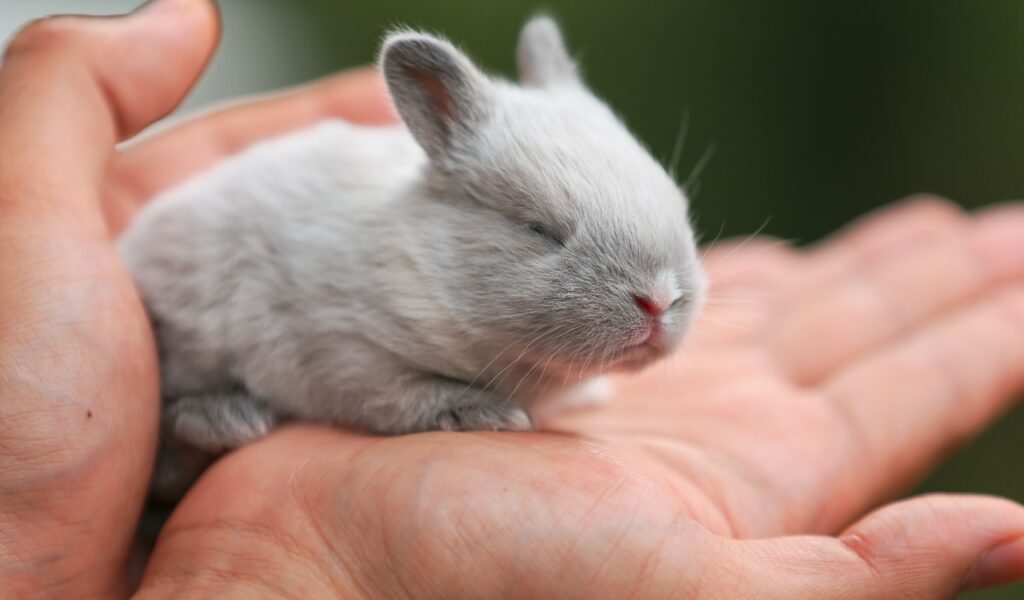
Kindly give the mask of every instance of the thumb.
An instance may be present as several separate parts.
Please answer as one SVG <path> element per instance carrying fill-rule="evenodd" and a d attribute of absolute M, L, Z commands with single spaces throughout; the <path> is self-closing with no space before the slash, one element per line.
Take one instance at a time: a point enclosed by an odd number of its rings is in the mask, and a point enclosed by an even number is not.
<path fill-rule="evenodd" d="M 0 154 L 6 158 L 0 164 L 0 206 L 34 207 L 50 213 L 55 207 L 45 205 L 55 199 L 62 203 L 88 202 L 95 206 L 95 194 L 116 142 L 132 135 L 173 109 L 192 85 L 215 48 L 218 30 L 217 12 L 212 0 L 155 0 L 129 16 L 113 18 L 57 17 L 37 21 L 22 29 L 7 49 L 0 74 Z"/>
<path fill-rule="evenodd" d="M 992 587 L 1024 579 L 1024 507 L 1008 500 L 991 497 L 962 495 L 958 496 L 927 496 L 889 505 L 864 518 L 837 538 L 813 537 L 809 536 L 735 542 L 728 571 L 750 573 L 750 597 L 882 599 L 889 598 L 933 598 L 952 597 L 962 590 Z"/>

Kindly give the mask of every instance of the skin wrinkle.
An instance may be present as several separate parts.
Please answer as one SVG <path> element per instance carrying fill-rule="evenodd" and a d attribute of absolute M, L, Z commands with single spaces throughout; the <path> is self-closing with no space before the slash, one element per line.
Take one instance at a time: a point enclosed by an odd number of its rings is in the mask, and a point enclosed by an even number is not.
<path fill-rule="evenodd" d="M 627 507 L 628 518 L 624 522 L 618 525 L 619 531 L 610 541 L 604 554 L 592 568 L 591 584 L 597 583 L 605 568 L 619 553 L 620 549 L 630 537 L 632 527 L 639 518 L 639 501 L 631 507 Z M 614 484 L 609 484 L 607 490 L 593 498 L 593 504 L 591 508 L 585 511 L 581 519 L 581 525 L 598 510 L 599 505 L 605 502 L 606 498 L 615 492 L 621 489 L 624 482 L 619 481 Z M 642 494 L 642 492 L 633 491 L 634 494 Z M 576 550 L 585 550 L 583 547 Z M 616 513 L 622 513 L 618 509 Z"/>
<path fill-rule="evenodd" d="M 362 594 L 364 598 L 370 598 L 374 596 L 368 583 L 362 581 L 356 574 L 360 572 L 356 565 L 345 559 L 346 553 L 339 549 L 339 543 L 343 541 L 344 536 L 330 535 L 316 515 L 320 513 L 317 506 L 311 503 L 316 494 L 307 493 L 300 496 L 300 505 L 309 516 L 308 520 L 312 528 L 326 548 L 329 548 L 332 555 L 338 558 L 339 565 L 346 578 L 357 591 Z M 348 458 L 349 464 L 354 466 L 359 464 L 364 453 L 370 449 L 372 445 L 380 442 L 370 442 L 364 444 L 353 452 Z M 293 476 L 293 480 L 306 480 L 309 476 L 296 479 L 298 473 L 302 472 L 307 473 L 315 467 L 320 470 L 319 459 L 312 458 Z M 390 578 L 399 586 L 403 585 L 397 576 L 398 570 L 386 570 Z M 347 480 L 346 485 L 346 493 L 351 494 L 355 493 Z M 346 480 L 342 473 L 337 476 L 337 480 Z"/>
<path fill-rule="evenodd" d="M 714 492 L 707 487 L 717 477 L 704 474 L 693 473 L 691 477 L 695 478 L 700 475 L 699 484 L 693 483 L 687 478 L 692 488 L 704 495 L 700 500 L 705 509 L 687 511 L 691 519 L 701 515 L 701 522 L 709 522 L 708 508 L 716 519 L 712 522 L 721 527 L 712 527 L 712 531 L 726 537 L 739 537 L 738 520 L 725 501 L 727 495 L 724 490 L 724 484 L 718 483 L 713 486 Z M 666 446 L 677 452 L 683 447 L 688 454 L 699 453 L 702 458 L 710 456 L 685 441 L 655 440 L 646 440 L 643 444 L 645 452 L 663 466 L 668 473 L 686 473 L 690 471 L 687 461 L 678 456 L 670 455 Z M 692 506 L 694 502 L 692 494 L 684 493 L 684 490 L 676 489 L 674 494 L 680 499 L 685 498 L 688 505 Z M 753 481 L 743 481 L 749 486 L 756 487 Z M 718 467 L 726 467 L 725 461 L 718 463 Z"/>
<path fill-rule="evenodd" d="M 467 552 L 478 552 L 489 557 L 490 564 L 484 563 L 474 570 L 478 571 L 476 579 L 490 585 L 481 585 L 477 590 L 470 590 L 460 583 L 459 587 L 472 597 L 483 597 L 488 595 L 484 590 L 489 588 L 491 594 L 507 597 L 518 587 L 523 586 L 523 581 L 530 576 L 528 572 L 524 573 L 515 562 L 510 563 L 506 558 L 491 550 L 490 546 L 498 536 L 490 534 L 486 519 L 478 518 L 474 528 L 467 527 L 474 515 L 468 507 L 474 505 L 472 503 L 452 517 L 455 540 L 448 544 L 452 560 L 446 561 L 447 565 L 459 565 L 459 574 L 450 574 L 457 577 L 466 574 L 458 557 Z M 499 572 L 507 573 L 504 578 L 494 575 Z M 444 581 L 434 581 L 443 585 Z M 465 577 L 468 581 L 475 578 Z M 428 540 L 423 540 L 424 546 Z"/>
<path fill-rule="evenodd" d="M 217 517 L 207 522 L 188 525 L 179 525 L 173 528 L 166 539 L 161 538 L 161 545 L 173 546 L 175 538 L 189 540 L 195 532 L 209 533 L 212 539 L 210 546 L 194 548 L 195 553 L 214 553 L 214 557 L 206 557 L 200 570 L 180 573 L 175 577 L 173 573 L 162 573 L 160 577 L 150 582 L 151 587 L 159 588 L 162 580 L 174 583 L 185 583 L 193 579 L 203 579 L 210 576 L 224 584 L 238 583 L 240 572 L 233 566 L 239 563 L 238 559 L 249 560 L 260 554 L 253 551 L 254 547 L 265 547 L 271 550 L 270 555 L 264 557 L 269 565 L 274 566 L 273 548 L 290 558 L 284 564 L 305 565 L 316 565 L 321 557 L 311 550 L 303 551 L 307 545 L 294 534 L 258 522 L 228 517 Z M 276 571 L 269 572 L 250 572 L 244 578 L 285 596 L 289 596 L 283 586 L 268 576 Z M 221 534 L 233 540 L 246 539 L 245 543 L 235 544 L 215 543 L 216 538 Z M 230 550 L 236 544 L 239 550 Z M 308 596 L 301 595 L 292 597 L 301 598 Z M 218 560 L 218 556 L 229 561 Z"/>
<path fill-rule="evenodd" d="M 388 528 L 386 523 L 382 523 L 384 528 L 383 551 L 387 564 L 386 572 L 395 574 L 392 577 L 400 592 L 404 598 L 413 598 L 417 597 L 410 586 L 414 583 L 407 583 L 401 575 L 404 570 L 400 566 L 397 559 L 396 546 L 415 547 L 417 534 L 424 520 L 425 513 L 424 492 L 427 487 L 429 479 L 434 472 L 434 460 L 427 455 L 418 474 L 416 486 L 416 500 L 413 505 L 413 510 L 409 511 L 409 519 L 403 522 L 409 527 L 404 534 L 395 538 L 395 543 L 388 543 L 392 536 L 388 534 L 395 529 Z"/>
<path fill-rule="evenodd" d="M 746 468 L 742 466 L 745 462 L 752 462 L 740 449 L 729 446 L 725 446 L 707 456 L 708 438 L 693 436 L 699 429 L 682 438 L 688 439 L 693 446 L 703 448 L 694 458 L 708 459 L 721 467 L 723 472 L 733 476 L 737 483 L 745 483 L 748 488 L 755 491 L 754 497 L 759 497 L 758 490 L 780 499 L 778 504 L 785 505 L 781 500 L 790 496 L 800 497 L 805 493 L 803 486 L 795 487 L 794 482 L 786 477 L 776 479 L 759 477 L 756 470 L 756 464 Z M 748 517 L 747 530 L 735 516 L 730 519 L 733 533 L 740 537 L 752 535 L 762 527 L 758 521 L 763 520 L 763 515 L 760 519 L 756 517 Z M 722 507 L 722 511 L 728 511 L 729 502 L 724 497 L 719 499 L 718 505 Z M 747 512 L 756 515 L 762 514 L 760 507 L 753 509 L 747 507 Z M 719 486 L 725 490 L 725 483 L 720 481 Z M 781 435 L 785 438 L 788 431 L 782 430 Z M 726 411 L 726 417 L 736 411 Z M 815 408 L 820 403 L 813 401 Z M 736 515 L 735 511 L 726 514 Z M 699 464 L 700 460 L 692 461 Z M 709 418 L 715 418 L 713 413 Z"/>
<path fill-rule="evenodd" d="M 834 415 L 839 426 L 837 430 L 841 433 L 834 438 L 842 440 L 839 455 L 847 457 L 860 457 L 869 456 L 873 454 L 869 438 L 863 428 L 857 426 L 853 413 L 849 411 L 846 403 L 839 401 L 830 401 L 826 398 L 825 403 Z M 837 523 L 831 513 L 841 513 L 845 511 L 835 509 L 822 502 L 816 514 L 808 521 L 811 525 L 810 530 L 816 532 L 830 532 L 838 527 L 842 527 L 846 523 Z M 841 466 L 837 466 L 832 478 L 838 483 L 842 481 L 849 476 Z M 836 460 L 837 465 L 852 464 L 853 460 L 845 460 L 840 459 Z M 869 460 L 864 462 L 869 463 L 873 461 Z"/>
<path fill-rule="evenodd" d="M 585 508 L 578 521 L 578 526 L 582 532 L 593 530 L 592 526 L 587 525 L 587 520 L 593 520 L 603 513 L 610 513 L 619 517 L 625 512 L 629 514 L 626 523 L 617 522 L 616 528 L 618 532 L 611 541 L 608 550 L 596 566 L 591 567 L 591 582 L 597 582 L 601 576 L 605 565 L 609 564 L 613 556 L 619 554 L 619 549 L 625 541 L 628 533 L 635 530 L 632 526 L 640 516 L 639 507 L 645 504 L 645 498 L 656 489 L 653 482 L 644 477 L 636 479 L 630 470 L 622 474 L 622 478 L 603 484 L 601 491 L 589 494 L 585 499 L 589 506 Z M 584 541 L 584 536 L 579 534 L 573 537 L 577 540 L 565 548 L 561 555 L 562 571 L 571 571 L 577 564 L 576 557 L 586 553 L 586 546 L 593 544 Z M 623 510 L 621 501 L 630 500 L 630 506 Z M 597 519 L 597 524 L 605 523 L 604 519 Z M 619 500 L 613 505 L 608 505 L 611 500 Z"/>
<path fill-rule="evenodd" d="M 58 441 L 52 439 L 52 432 L 70 430 L 79 417 L 78 411 L 70 415 L 67 411 L 52 411 L 52 406 L 25 409 L 15 414 L 5 410 L 3 429 L 16 436 L 4 444 L 13 451 L 4 455 L 3 461 L 9 473 L 23 472 L 31 476 L 19 487 L 35 488 L 43 484 L 37 474 L 41 470 L 49 479 L 56 480 L 81 471 L 89 461 L 98 460 L 99 449 L 90 450 L 77 442 L 84 441 L 79 437 Z M 54 474 L 40 467 L 62 466 L 61 471 Z M 79 405 L 74 397 L 68 394 L 68 400 Z M 26 387 L 23 380 L 18 382 L 20 388 Z M 10 397 L 11 402 L 17 402 L 20 398 Z M 17 429 L 29 430 L 31 437 L 26 436 L 26 432 Z M 86 436 L 85 443 L 96 436 Z M 97 440 L 91 445 L 102 443 Z"/>
<path fill-rule="evenodd" d="M 314 515 L 316 514 L 307 507 L 308 523 L 312 530 L 317 536 L 324 547 L 329 549 L 336 562 L 334 570 L 342 572 L 342 578 L 350 587 L 346 587 L 338 577 L 333 577 L 328 583 L 333 589 L 337 597 L 344 597 L 346 593 L 353 590 L 364 598 L 371 598 L 375 596 L 369 587 L 356 575 L 359 571 L 354 567 L 353 563 L 345 558 L 345 554 L 337 551 L 336 543 L 332 544 L 329 540 L 339 536 L 331 536 L 323 524 Z M 387 571 L 392 578 L 397 579 L 394 571 Z"/>
<path fill-rule="evenodd" d="M 316 565 L 323 555 L 307 548 L 304 538 L 300 539 L 297 535 L 285 533 L 283 528 L 267 528 L 268 538 L 276 541 L 275 545 L 283 550 L 289 558 L 285 564 L 299 563 L 309 566 Z M 258 577 L 263 584 L 272 589 L 276 587 L 284 593 L 284 588 L 275 585 L 276 577 Z M 307 597 L 305 593 L 300 592 L 295 598 Z M 323 577 L 316 577 L 318 583 L 323 583 Z M 312 574 L 319 574 L 319 570 L 312 570 Z M 309 581 L 308 577 L 303 577 L 302 581 Z M 307 568 L 305 572 L 310 573 L 311 569 Z M 272 561 L 267 562 L 273 566 Z M 292 560 L 293 556 L 297 560 Z"/>
<path fill-rule="evenodd" d="M 616 515 L 614 531 L 602 533 L 601 553 L 594 557 L 596 564 L 589 560 L 587 566 L 590 576 L 586 578 L 586 573 L 581 574 L 592 584 L 599 582 L 605 575 L 605 567 L 612 563 L 613 556 L 621 561 L 630 559 L 629 547 L 624 547 L 630 533 L 635 532 L 632 526 L 640 516 L 637 508 L 643 503 L 643 497 L 650 488 L 638 490 L 627 484 L 633 480 L 622 479 L 604 484 L 603 490 L 584 499 L 587 506 L 578 518 L 573 518 L 574 526 L 581 532 L 564 540 L 569 543 L 561 553 L 562 573 L 571 573 L 577 570 L 580 565 L 577 557 L 582 556 L 593 555 L 593 540 L 587 539 L 586 532 L 593 532 L 596 528 L 605 529 L 608 522 L 603 517 L 607 512 Z M 627 507 L 621 503 L 628 499 L 632 499 Z M 576 584 L 577 589 L 587 589 L 583 585 Z M 621 520 L 625 514 L 625 521 Z"/>
<path fill-rule="evenodd" d="M 749 469 L 741 469 L 744 460 L 739 456 L 730 457 L 723 451 L 711 457 L 723 467 L 723 472 L 735 476 L 735 481 L 742 483 L 747 487 L 755 491 L 754 497 L 763 494 L 782 498 L 788 497 L 803 498 L 807 492 L 799 488 L 794 488 L 793 483 L 785 480 L 773 481 L 764 479 L 760 480 L 753 479 L 753 472 Z M 694 448 L 693 458 L 707 459 L 707 443 L 703 443 L 698 440 L 690 440 L 690 447 Z M 734 516 L 727 516 L 732 537 L 744 537 L 742 526 Z M 720 507 L 727 507 L 726 497 L 721 496 L 715 504 Z M 817 407 L 821 405 L 820 399 L 815 398 L 806 399 Z M 822 408 L 826 417 L 833 412 L 826 404 Z M 801 519 L 796 525 L 800 527 L 806 526 Z M 798 515 L 802 512 L 796 509 L 801 503 L 797 503 L 794 510 Z M 728 487 L 722 482 L 718 487 L 723 489 Z M 792 526 L 786 526 L 782 530 L 788 530 Z M 726 512 L 726 516 L 734 514 Z M 777 504 L 785 504 L 783 501 Z"/>
<path fill-rule="evenodd" d="M 464 527 L 458 526 L 456 529 L 462 539 L 471 541 L 472 539 L 468 538 L 468 534 Z M 507 561 L 502 560 L 497 555 L 493 559 L 496 565 L 506 565 Z M 536 520 L 529 517 L 528 513 L 523 517 L 526 523 Z M 555 519 L 560 518 L 560 515 L 551 514 L 547 518 Z M 566 472 L 566 477 L 575 477 L 570 470 Z M 475 506 L 478 504 L 474 502 L 468 502 L 466 506 Z M 479 545 L 472 544 L 468 546 L 472 548 L 477 548 Z M 514 538 L 517 531 L 513 530 L 511 532 Z M 485 535 L 485 538 L 492 539 L 489 535 Z M 564 485 L 558 485 L 557 488 L 560 488 Z M 489 487 L 489 485 L 485 485 L 482 487 Z M 528 551 L 525 547 L 523 551 Z M 456 523 L 460 522 L 457 518 Z M 517 581 L 521 581 L 520 577 Z"/>
<path fill-rule="evenodd" d="M 23 520 L 36 521 L 46 524 L 33 529 L 31 535 L 38 539 L 53 538 L 53 543 L 36 548 L 31 555 L 19 557 L 15 554 L 8 554 L 8 561 L 14 560 L 24 565 L 21 569 L 0 569 L 6 577 L 18 572 L 27 577 L 40 589 L 58 590 L 85 575 L 96 566 L 82 563 L 62 550 L 64 541 L 78 532 L 88 532 L 91 528 L 91 518 L 85 515 L 76 519 L 73 512 L 67 510 L 67 505 L 80 503 L 83 498 L 74 498 L 61 494 L 55 501 L 51 495 L 44 504 L 31 494 L 19 493 L 14 496 L 21 499 L 21 510 L 16 510 L 14 516 L 9 513 L 4 516 L 14 524 Z M 108 555 L 103 560 L 117 564 L 119 559 L 116 555 Z M 11 497 L 5 493 L 4 507 L 12 507 Z M 12 538 L 20 537 L 18 531 L 9 534 Z M 53 532 L 52 536 L 46 535 L 47 531 Z"/>
<path fill-rule="evenodd" d="M 838 540 L 843 548 L 860 564 L 868 571 L 869 571 L 876 582 L 881 582 L 885 580 L 883 574 L 875 562 L 873 553 L 869 541 L 859 533 L 855 532 L 853 533 L 840 536 Z"/>
<path fill-rule="evenodd" d="M 129 106 L 123 100 L 121 92 L 104 76 L 101 69 L 97 68 L 89 61 L 84 61 L 81 66 L 89 73 L 87 79 L 95 93 L 101 97 L 100 101 L 107 110 L 111 130 L 116 140 L 124 139 L 137 132 L 141 125 L 129 124 L 127 115 L 118 107 Z M 74 53 L 79 55 L 82 51 Z"/>
<path fill-rule="evenodd" d="M 222 588 L 226 585 L 233 584 L 237 586 L 244 586 L 250 583 L 249 578 L 224 568 L 206 564 L 202 569 L 179 573 L 167 572 L 161 573 L 160 577 L 152 578 L 148 582 L 151 589 L 143 591 L 139 596 L 143 598 L 166 589 L 181 589 L 197 583 L 207 588 L 207 594 L 213 589 Z M 197 556 L 201 556 L 203 551 L 209 551 L 209 549 L 196 546 L 192 550 Z M 208 530 L 210 534 L 216 534 L 215 530 Z M 179 591 L 174 597 L 181 595 Z M 166 593 L 160 595 L 167 598 Z"/>
<path fill-rule="evenodd" d="M 635 584 L 628 597 L 639 599 L 649 598 L 656 588 L 656 571 L 666 566 L 660 556 L 670 542 L 669 536 L 655 538 L 655 543 L 649 549 L 641 561 L 635 566 Z M 665 597 L 674 598 L 681 597 L 678 587 L 674 589 L 666 590 Z M 599 581 L 594 577 L 593 583 L 598 585 Z M 682 586 L 682 577 L 676 585 Z M 691 594 L 696 595 L 691 589 Z"/>
<path fill-rule="evenodd" d="M 611 489 L 607 489 L 608 494 L 612 494 L 613 490 Z M 568 552 L 570 556 L 571 554 L 571 549 L 567 549 L 566 552 Z M 552 515 L 552 518 L 555 518 L 555 515 Z M 602 497 L 606 498 L 606 494 Z M 596 505 L 595 505 L 595 511 L 596 509 Z M 562 485 L 558 486 L 561 487 L 561 486 Z"/>
<path fill-rule="evenodd" d="M 977 521 L 976 513 L 968 509 L 963 497 L 956 499 L 948 497 L 933 496 L 922 499 L 922 506 L 916 519 L 910 522 L 909 527 L 920 529 L 934 529 L 951 518 L 955 518 L 952 513 L 959 513 L 959 519 L 963 522 Z M 884 582 L 886 572 L 904 567 L 898 558 L 881 553 L 875 548 L 871 534 L 855 531 L 841 536 L 839 540 L 843 546 L 854 553 L 871 571 L 876 580 Z M 884 535 L 877 536 L 892 545 L 892 539 L 896 539 L 901 545 L 916 545 L 919 552 L 928 550 L 928 548 L 917 545 L 908 534 L 906 523 L 898 522 L 891 518 L 875 525 L 874 530 L 882 526 Z M 948 539 L 939 542 L 930 560 L 942 560 Z M 964 573 L 960 581 L 970 572 L 973 562 L 962 566 Z M 953 582 L 959 578 L 953 573 L 949 578 Z M 903 574 L 904 580 L 908 576 Z"/>
<path fill-rule="evenodd" d="M 685 587 L 692 599 L 701 599 L 710 598 L 705 592 L 706 585 L 710 582 L 713 586 L 717 583 L 718 572 L 727 563 L 728 557 L 726 553 L 726 542 L 720 539 L 711 538 L 710 543 L 705 545 L 709 549 L 707 554 L 701 558 L 701 564 L 696 564 L 685 572 L 690 573 L 691 582 L 686 583 L 683 577 L 676 578 L 676 587 L 670 598 L 682 598 L 678 591 Z M 683 514 L 676 517 L 676 522 L 685 522 Z M 724 592 L 728 591 L 727 587 L 719 588 Z M 695 523 L 689 526 L 695 526 Z"/>

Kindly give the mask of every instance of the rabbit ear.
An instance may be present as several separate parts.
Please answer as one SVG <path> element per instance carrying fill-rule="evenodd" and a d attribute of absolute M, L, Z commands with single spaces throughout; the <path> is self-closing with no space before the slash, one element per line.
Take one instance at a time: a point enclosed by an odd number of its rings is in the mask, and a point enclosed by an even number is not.
<path fill-rule="evenodd" d="M 488 115 L 493 103 L 493 84 L 466 56 L 447 41 L 429 35 L 412 32 L 397 32 L 389 35 L 383 45 L 380 62 L 393 101 L 400 115 L 418 142 L 432 159 L 445 156 L 456 136 L 469 134 Z"/>
<path fill-rule="evenodd" d="M 517 51 L 517 58 L 521 83 L 528 86 L 541 87 L 564 83 L 578 83 L 579 79 L 576 66 L 567 51 L 560 31 L 556 22 L 549 16 L 542 15 L 533 18 L 525 25 L 520 35 Z"/>

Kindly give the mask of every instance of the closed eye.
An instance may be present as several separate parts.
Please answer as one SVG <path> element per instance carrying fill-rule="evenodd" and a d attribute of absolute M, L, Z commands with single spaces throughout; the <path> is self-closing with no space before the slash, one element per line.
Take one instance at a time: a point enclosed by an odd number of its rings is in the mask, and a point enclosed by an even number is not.
<path fill-rule="evenodd" d="M 564 240 L 560 234 L 552 228 L 540 223 L 532 222 L 527 224 L 527 226 L 532 233 L 543 238 L 556 245 L 564 247 Z"/>

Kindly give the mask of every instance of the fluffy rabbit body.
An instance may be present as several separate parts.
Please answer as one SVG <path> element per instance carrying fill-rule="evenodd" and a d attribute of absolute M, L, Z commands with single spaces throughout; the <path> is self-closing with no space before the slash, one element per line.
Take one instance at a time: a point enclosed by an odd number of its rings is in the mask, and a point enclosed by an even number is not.
<path fill-rule="evenodd" d="M 429 430 L 524 430 L 533 427 L 525 405 L 565 394 L 600 372 L 639 368 L 675 349 L 700 303 L 704 287 L 684 197 L 675 182 L 580 79 L 552 20 L 541 17 L 527 23 L 518 45 L 521 86 L 486 76 L 449 42 L 428 35 L 401 31 L 386 38 L 380 64 L 404 127 L 361 127 L 336 120 L 257 146 L 151 202 L 121 240 L 121 249 L 151 316 L 156 331 L 161 362 L 164 440 L 155 486 L 176 494 L 197 474 L 174 448 L 209 456 L 261 437 L 283 418 L 330 423 L 390 434 Z"/>

